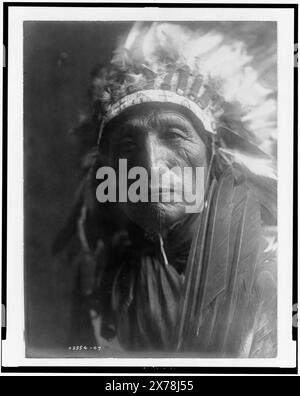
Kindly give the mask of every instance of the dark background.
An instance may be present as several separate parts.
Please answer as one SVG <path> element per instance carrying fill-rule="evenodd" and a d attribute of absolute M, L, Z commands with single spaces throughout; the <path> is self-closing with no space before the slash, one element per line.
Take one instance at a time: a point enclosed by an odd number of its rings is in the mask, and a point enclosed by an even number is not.
<path fill-rule="evenodd" d="M 65 346 L 68 342 L 72 294 L 74 285 L 74 269 L 68 261 L 52 257 L 51 246 L 71 207 L 79 180 L 80 160 L 76 137 L 71 132 L 77 124 L 81 111 L 85 111 L 88 105 L 87 90 L 92 67 L 99 62 L 107 63 L 111 57 L 118 36 L 128 30 L 130 23 L 56 22 L 24 22 L 24 101 L 25 205 L 25 266 L 27 343 L 31 350 L 44 349 L 51 350 Z"/>
<path fill-rule="evenodd" d="M 87 89 L 92 68 L 98 63 L 108 64 L 118 39 L 131 27 L 131 22 L 48 22 L 26 21 L 24 25 L 24 156 L 25 179 L 24 183 L 25 199 L 25 289 L 26 315 L 26 338 L 28 350 L 35 355 L 49 354 L 68 345 L 71 325 L 72 299 L 75 285 L 73 264 L 67 259 L 52 257 L 51 246 L 55 237 L 62 226 L 72 205 L 80 177 L 81 158 L 77 140 L 72 131 L 77 125 L 82 111 L 86 111 L 88 104 Z M 253 48 L 263 43 L 267 49 L 276 37 L 276 24 L 229 22 L 224 23 L 202 22 L 209 29 L 217 26 L 219 30 L 229 31 L 238 37 L 242 37 Z M 193 26 L 200 24 L 193 22 Z"/>

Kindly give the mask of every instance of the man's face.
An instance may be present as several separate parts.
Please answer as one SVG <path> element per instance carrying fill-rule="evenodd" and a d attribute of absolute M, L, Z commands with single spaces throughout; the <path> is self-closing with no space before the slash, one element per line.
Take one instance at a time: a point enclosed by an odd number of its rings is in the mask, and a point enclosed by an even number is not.
<path fill-rule="evenodd" d="M 126 159 L 128 168 L 139 167 L 145 168 L 149 176 L 148 182 L 149 202 L 130 202 L 120 203 L 122 208 L 131 220 L 150 232 L 163 232 L 175 222 L 182 219 L 186 213 L 186 209 L 190 204 L 190 197 L 195 193 L 196 167 L 204 167 L 204 175 L 207 167 L 207 154 L 206 147 L 200 136 L 202 131 L 198 130 L 180 110 L 162 105 L 137 105 L 134 110 L 123 114 L 117 121 L 109 133 L 109 144 L 108 149 L 110 164 L 118 173 L 119 159 Z M 188 166 L 192 171 L 192 178 L 183 178 L 184 170 Z M 151 177 L 153 170 L 161 176 L 159 179 L 152 179 L 151 185 Z M 163 175 L 170 176 L 170 183 L 165 183 Z M 128 189 L 130 185 L 134 181 L 128 181 Z"/>

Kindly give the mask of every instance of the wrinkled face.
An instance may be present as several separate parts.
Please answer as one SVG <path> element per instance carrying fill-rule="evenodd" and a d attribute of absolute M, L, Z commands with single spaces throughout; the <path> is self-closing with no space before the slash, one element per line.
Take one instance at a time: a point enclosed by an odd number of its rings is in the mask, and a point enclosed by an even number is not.
<path fill-rule="evenodd" d="M 182 219 L 187 213 L 187 207 L 191 207 L 191 201 L 197 191 L 195 183 L 199 175 L 194 171 L 198 167 L 203 169 L 203 180 L 198 180 L 202 189 L 207 166 L 207 155 L 206 146 L 200 136 L 204 134 L 200 122 L 196 128 L 180 109 L 160 104 L 144 105 L 136 106 L 120 116 L 110 127 L 108 142 L 108 152 L 110 164 L 118 175 L 119 159 L 127 159 L 128 170 L 134 167 L 143 167 L 149 176 L 147 185 L 149 198 L 148 202 L 129 202 L 120 203 L 121 207 L 131 220 L 149 232 L 163 232 L 175 222 Z M 190 168 L 189 178 L 183 168 Z M 128 180 L 128 190 L 135 180 Z"/>

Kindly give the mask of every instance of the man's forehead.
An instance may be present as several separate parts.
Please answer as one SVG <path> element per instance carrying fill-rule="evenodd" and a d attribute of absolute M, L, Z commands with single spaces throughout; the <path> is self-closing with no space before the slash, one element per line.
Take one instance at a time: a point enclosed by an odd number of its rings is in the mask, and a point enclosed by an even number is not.
<path fill-rule="evenodd" d="M 188 128 L 193 128 L 193 124 L 188 117 L 178 110 L 174 109 L 163 108 L 159 109 L 150 107 L 140 111 L 138 110 L 134 111 L 120 119 L 120 125 L 124 128 L 128 127 L 132 127 L 137 128 L 150 126 L 153 127 L 164 125 L 173 124 L 179 127 Z"/>

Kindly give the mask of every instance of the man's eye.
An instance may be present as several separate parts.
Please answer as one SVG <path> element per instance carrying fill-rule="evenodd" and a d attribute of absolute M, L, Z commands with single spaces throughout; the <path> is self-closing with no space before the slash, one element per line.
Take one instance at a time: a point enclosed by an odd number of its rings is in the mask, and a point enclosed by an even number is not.
<path fill-rule="evenodd" d="M 123 138 L 121 141 L 121 144 L 124 145 L 132 144 L 134 143 L 132 138 L 130 137 L 125 137 L 127 138 Z"/>
<path fill-rule="evenodd" d="M 131 151 L 135 149 L 136 145 L 134 139 L 133 139 L 130 137 L 125 137 L 120 140 L 118 147 L 119 145 L 119 150 L 123 153 Z"/>
<path fill-rule="evenodd" d="M 182 131 L 178 129 L 174 128 L 169 128 L 171 129 L 167 129 L 167 131 L 165 133 L 165 138 L 168 139 L 185 139 L 186 137 L 185 133 Z"/>

